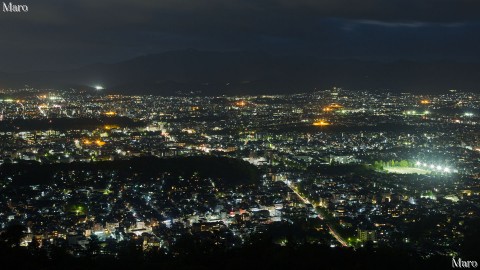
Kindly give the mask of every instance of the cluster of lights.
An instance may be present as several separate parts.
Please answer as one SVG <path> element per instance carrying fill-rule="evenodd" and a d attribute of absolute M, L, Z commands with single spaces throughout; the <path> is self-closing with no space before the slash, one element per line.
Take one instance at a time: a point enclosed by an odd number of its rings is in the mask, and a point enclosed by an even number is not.
<path fill-rule="evenodd" d="M 243 101 L 239 101 L 234 104 L 238 107 L 243 107 L 247 105 L 247 103 L 246 102 L 242 100 Z"/>
<path fill-rule="evenodd" d="M 414 110 L 408 110 L 410 111 L 405 111 L 405 114 L 408 115 L 426 115 L 430 114 L 430 111 L 427 110 L 422 113 L 420 113 Z"/>
<path fill-rule="evenodd" d="M 104 129 L 107 130 L 116 129 L 120 128 L 120 126 L 116 125 L 104 125 Z"/>
<path fill-rule="evenodd" d="M 326 126 L 330 125 L 330 123 L 324 120 L 319 120 L 321 121 L 317 121 L 312 124 L 315 126 Z"/>
<path fill-rule="evenodd" d="M 335 111 L 343 108 L 343 106 L 339 104 L 333 103 L 329 105 L 322 109 L 326 112 Z"/>
<path fill-rule="evenodd" d="M 421 167 L 429 168 L 429 169 L 438 171 L 448 173 L 452 172 L 451 171 L 451 169 L 447 167 L 444 167 L 439 165 L 429 164 L 418 161 L 416 162 L 416 166 Z"/>
<path fill-rule="evenodd" d="M 84 141 L 83 139 L 83 144 L 86 145 L 90 145 L 95 144 L 100 147 L 104 146 L 107 143 L 101 140 L 97 140 L 93 141 L 86 139 Z"/>

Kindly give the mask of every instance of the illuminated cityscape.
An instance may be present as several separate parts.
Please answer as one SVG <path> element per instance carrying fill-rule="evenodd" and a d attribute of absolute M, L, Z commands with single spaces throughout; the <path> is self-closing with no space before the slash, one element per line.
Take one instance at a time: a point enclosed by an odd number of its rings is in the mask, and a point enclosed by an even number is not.
<path fill-rule="evenodd" d="M 0 18 L 0 269 L 77 270 L 142 269 L 191 270 L 295 270 L 299 269 L 356 270 L 473 269 L 480 263 L 480 26 L 480 0 L 379 0 L 357 1 L 331 0 L 68 0 L 14 1 L 1 3 Z"/>
<path fill-rule="evenodd" d="M 413 250 L 426 258 L 434 255 L 457 256 L 462 253 L 469 226 L 478 218 L 480 159 L 479 123 L 480 100 L 476 94 L 452 90 L 443 95 L 416 95 L 408 93 L 360 92 L 336 88 L 303 94 L 217 97 L 179 96 L 175 97 L 115 95 L 101 93 L 97 89 L 89 92 L 28 89 L 2 91 L 2 118 L 0 122 L 1 152 L 1 227 L 6 228 L 10 224 L 23 224 L 27 230 L 18 245 L 28 247 L 34 245 L 46 251 L 58 246 L 74 257 L 97 255 L 117 257 L 126 243 L 133 243 L 143 252 L 154 251 L 173 256 L 184 253 L 182 243 L 188 235 L 209 249 L 235 249 L 273 231 L 272 242 L 281 246 L 290 245 L 313 244 L 337 248 L 360 248 L 369 245 Z M 293 235 L 284 232 L 285 228 L 296 231 Z"/>

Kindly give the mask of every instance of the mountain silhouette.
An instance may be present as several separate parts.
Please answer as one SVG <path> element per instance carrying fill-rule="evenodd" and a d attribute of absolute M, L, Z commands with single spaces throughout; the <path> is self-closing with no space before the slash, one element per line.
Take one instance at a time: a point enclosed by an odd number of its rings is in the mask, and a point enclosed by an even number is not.
<path fill-rule="evenodd" d="M 92 87 L 101 84 L 109 91 L 132 94 L 145 94 L 170 95 L 180 92 L 195 92 L 204 95 L 221 95 L 283 93 L 305 92 L 329 88 L 336 86 L 354 90 L 388 90 L 400 92 L 428 93 L 456 89 L 477 92 L 480 84 L 480 63 L 464 63 L 448 61 L 424 62 L 403 61 L 385 62 L 350 60 L 319 59 L 301 56 L 275 56 L 259 51 L 220 52 L 191 50 L 182 50 L 142 56 L 113 64 L 94 64 L 71 70 L 61 71 L 42 71 L 23 73 L 0 73 L 0 86 L 13 88 L 27 85 L 39 88 Z"/>

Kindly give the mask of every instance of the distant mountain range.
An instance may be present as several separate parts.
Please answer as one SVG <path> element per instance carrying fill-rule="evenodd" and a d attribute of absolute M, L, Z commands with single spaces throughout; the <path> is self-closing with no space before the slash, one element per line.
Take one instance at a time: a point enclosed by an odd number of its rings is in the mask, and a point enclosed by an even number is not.
<path fill-rule="evenodd" d="M 440 92 L 450 89 L 455 89 L 480 92 L 480 63 L 438 62 L 423 62 L 401 61 L 384 63 L 368 61 L 319 59 L 303 57 L 285 56 L 273 56 L 264 52 L 214 52 L 191 50 L 183 50 L 143 56 L 113 64 L 95 64 L 76 69 L 64 71 L 45 71 L 22 73 L 0 73 L 0 87 L 22 87 L 28 85 L 41 88 L 90 87 L 102 84 L 108 91 L 135 94 L 148 94 L 169 95 L 181 92 L 197 92 L 205 95 L 283 93 L 305 92 L 330 88 L 334 86 L 356 90 L 381 90 L 404 91 L 421 93 Z"/>

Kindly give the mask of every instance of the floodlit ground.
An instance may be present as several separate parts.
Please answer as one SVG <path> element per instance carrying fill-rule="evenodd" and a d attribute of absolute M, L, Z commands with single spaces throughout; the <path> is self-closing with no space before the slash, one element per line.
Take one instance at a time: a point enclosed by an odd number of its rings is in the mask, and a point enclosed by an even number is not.
<path fill-rule="evenodd" d="M 407 174 L 426 174 L 430 173 L 430 171 L 424 169 L 412 167 L 385 167 L 384 170 L 390 173 Z"/>

